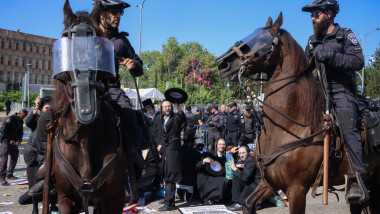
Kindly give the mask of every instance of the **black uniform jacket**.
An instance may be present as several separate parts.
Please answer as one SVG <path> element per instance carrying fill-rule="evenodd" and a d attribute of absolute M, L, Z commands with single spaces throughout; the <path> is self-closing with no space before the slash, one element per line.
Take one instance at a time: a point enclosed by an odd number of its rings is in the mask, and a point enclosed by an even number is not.
<path fill-rule="evenodd" d="M 1 136 L 2 136 L 1 141 L 5 139 L 9 141 L 12 140 L 16 141 L 20 141 L 22 140 L 23 132 L 23 120 L 19 119 L 17 116 L 18 113 L 15 113 L 14 115 L 7 117 L 1 126 L 0 130 Z"/>
<path fill-rule="evenodd" d="M 364 65 L 364 59 L 361 47 L 355 35 L 351 30 L 346 28 L 342 28 L 337 24 L 335 24 L 335 28 L 330 34 L 323 36 L 319 36 L 313 35 L 309 38 L 307 46 L 305 52 L 309 59 L 319 51 L 331 51 L 334 53 L 330 59 L 326 64 L 326 73 L 327 81 L 335 85 L 338 84 L 352 90 L 352 73 L 361 69 Z"/>
<path fill-rule="evenodd" d="M 162 156 L 163 160 L 163 164 L 164 174 L 165 180 L 170 182 L 179 183 L 182 179 L 182 166 L 181 161 L 182 163 L 181 152 L 181 128 L 183 124 L 186 120 L 186 117 L 182 110 L 180 112 L 171 115 L 167 122 L 165 126 L 166 130 L 163 127 L 163 137 L 161 141 L 162 148 L 161 148 L 160 152 Z M 164 119 L 161 120 L 164 126 Z"/>

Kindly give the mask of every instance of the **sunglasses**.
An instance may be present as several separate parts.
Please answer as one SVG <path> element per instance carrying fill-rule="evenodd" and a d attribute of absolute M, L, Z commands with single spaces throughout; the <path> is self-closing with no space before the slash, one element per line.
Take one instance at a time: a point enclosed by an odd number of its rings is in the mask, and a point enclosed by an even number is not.
<path fill-rule="evenodd" d="M 321 11 L 316 11 L 312 13 L 311 12 L 311 17 L 314 18 L 320 17 L 319 16 L 320 14 L 325 12 Z"/>
<path fill-rule="evenodd" d="M 121 17 L 124 13 L 124 9 L 118 8 L 112 8 L 111 10 L 110 8 L 110 13 L 114 15 L 118 15 L 116 14 L 120 13 Z"/>

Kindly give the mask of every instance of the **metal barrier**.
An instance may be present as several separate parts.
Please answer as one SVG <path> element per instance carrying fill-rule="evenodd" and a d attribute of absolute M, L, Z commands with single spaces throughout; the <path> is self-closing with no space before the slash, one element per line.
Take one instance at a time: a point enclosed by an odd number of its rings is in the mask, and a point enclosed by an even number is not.
<path fill-rule="evenodd" d="M 201 143 L 205 145 L 206 149 L 208 145 L 207 138 L 208 140 L 208 132 L 209 126 L 203 125 L 195 125 L 196 130 L 195 135 L 195 139 L 197 143 L 197 144 Z"/>

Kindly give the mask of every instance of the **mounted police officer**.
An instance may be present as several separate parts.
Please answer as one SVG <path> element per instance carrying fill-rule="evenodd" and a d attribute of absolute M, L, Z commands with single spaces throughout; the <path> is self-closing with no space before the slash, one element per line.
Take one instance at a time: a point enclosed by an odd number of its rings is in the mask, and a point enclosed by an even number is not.
<path fill-rule="evenodd" d="M 141 113 L 132 110 L 132 105 L 129 98 L 121 88 L 119 70 L 119 66 L 122 65 L 130 72 L 132 76 L 137 77 L 143 75 L 143 67 L 142 69 L 143 62 L 135 52 L 129 41 L 126 37 L 129 33 L 121 32 L 120 33 L 118 28 L 120 23 L 121 17 L 124 13 L 124 9 L 130 7 L 130 5 L 120 0 L 94 0 L 94 8 L 91 14 L 95 19 L 99 26 L 102 36 L 108 38 L 114 44 L 115 66 L 116 77 L 110 80 L 108 84 L 108 93 L 112 100 L 112 104 L 115 108 L 120 110 L 122 120 L 127 122 L 125 124 L 134 142 L 135 147 L 138 151 L 140 146 L 142 137 L 142 127 L 138 123 L 142 124 L 142 117 Z"/>
<path fill-rule="evenodd" d="M 348 179 L 348 188 L 346 196 L 347 201 L 354 202 L 366 200 L 366 189 L 362 184 L 360 174 L 366 172 L 362 158 L 362 147 L 360 134 L 356 127 L 356 116 L 358 108 L 358 103 L 354 96 L 356 89 L 354 81 L 354 77 L 355 71 L 361 70 L 364 65 L 364 59 L 361 47 L 354 33 L 349 29 L 340 27 L 339 25 L 334 23 L 334 18 L 339 12 L 339 3 L 335 0 L 316 0 L 316 1 L 302 8 L 302 11 L 311 12 L 311 18 L 314 30 L 314 34 L 309 39 L 305 51 L 308 58 L 315 56 L 317 61 L 317 65 L 324 64 L 329 91 L 334 102 L 334 107 L 339 125 L 345 141 L 353 167 L 354 175 L 348 175 L 354 179 Z"/>
<path fill-rule="evenodd" d="M 226 142 L 227 144 L 232 143 L 235 145 L 233 146 L 238 146 L 239 142 L 239 140 L 243 126 L 241 119 L 241 117 L 237 112 L 237 104 L 238 103 L 234 102 L 230 104 L 229 105 L 230 111 L 227 118 L 226 127 L 227 132 L 226 135 Z"/>

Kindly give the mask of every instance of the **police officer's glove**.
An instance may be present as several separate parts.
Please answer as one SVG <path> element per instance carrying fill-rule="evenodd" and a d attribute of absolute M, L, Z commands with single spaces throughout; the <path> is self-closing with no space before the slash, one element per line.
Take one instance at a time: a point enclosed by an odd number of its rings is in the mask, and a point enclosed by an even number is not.
<path fill-rule="evenodd" d="M 333 52 L 331 51 L 319 51 L 317 52 L 316 53 L 316 59 L 320 62 L 328 62 L 331 58 L 333 54 Z"/>

